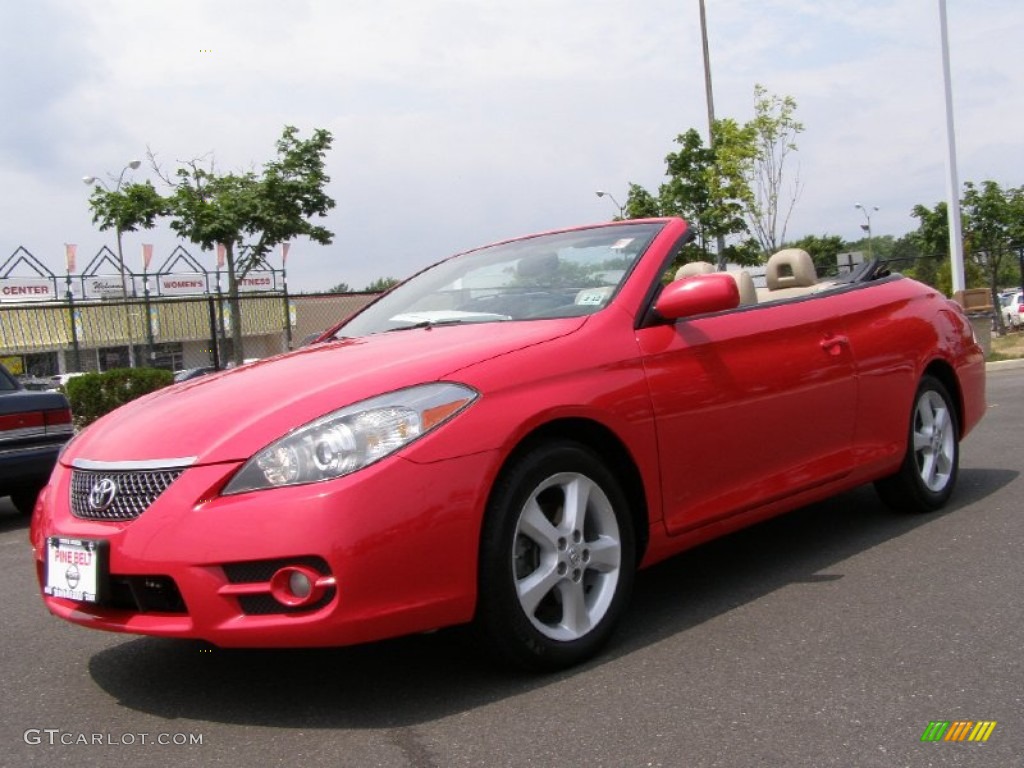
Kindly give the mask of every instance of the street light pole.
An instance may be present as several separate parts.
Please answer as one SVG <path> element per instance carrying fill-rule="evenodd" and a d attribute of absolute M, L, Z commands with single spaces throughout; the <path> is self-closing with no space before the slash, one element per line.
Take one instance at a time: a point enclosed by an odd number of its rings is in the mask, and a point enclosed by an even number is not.
<path fill-rule="evenodd" d="M 868 247 L 868 252 L 869 260 L 873 260 L 873 248 L 871 224 L 871 211 L 877 212 L 879 209 L 876 205 L 868 208 L 857 202 L 854 207 L 861 210 L 865 217 L 867 223 L 860 227 L 867 233 Z"/>
<path fill-rule="evenodd" d="M 699 0 L 699 8 L 706 95 L 709 131 L 709 148 L 713 153 L 716 145 L 715 128 L 715 112 L 713 94 L 707 26 L 706 11 L 704 0 Z M 726 270 L 725 237 L 720 233 L 716 235 L 717 267 L 720 272 Z M 720 204 L 721 200 L 715 202 Z"/>
<path fill-rule="evenodd" d="M 952 289 L 954 298 L 966 288 L 963 240 L 956 149 L 948 37 L 948 27 L 945 0 L 939 0 L 940 31 L 946 120 L 947 156 L 947 208 L 950 250 Z"/>
<path fill-rule="evenodd" d="M 286 351 L 291 351 L 293 347 L 293 342 L 290 301 L 288 292 L 286 266 L 287 257 L 290 249 L 290 243 L 286 242 L 282 244 L 282 277 L 283 301 L 285 328 L 285 339 Z"/>
<path fill-rule="evenodd" d="M 115 224 L 117 255 L 121 281 L 122 299 L 125 314 L 126 334 L 130 368 L 136 367 L 134 348 L 131 337 L 131 322 L 128 301 L 128 294 L 126 272 L 122 246 L 122 236 L 123 232 L 119 219 Z M 113 192 L 119 193 L 123 184 L 125 173 L 129 170 L 137 170 L 141 164 L 141 160 L 130 160 L 122 169 L 118 176 Z M 93 176 L 84 176 L 82 182 L 90 186 L 99 185 L 108 192 L 112 191 L 100 178 Z"/>
<path fill-rule="evenodd" d="M 619 220 L 625 220 L 625 209 L 614 197 L 611 193 L 602 190 L 598 190 L 594 193 L 600 198 L 607 196 L 610 200 L 617 208 L 619 212 Z"/>

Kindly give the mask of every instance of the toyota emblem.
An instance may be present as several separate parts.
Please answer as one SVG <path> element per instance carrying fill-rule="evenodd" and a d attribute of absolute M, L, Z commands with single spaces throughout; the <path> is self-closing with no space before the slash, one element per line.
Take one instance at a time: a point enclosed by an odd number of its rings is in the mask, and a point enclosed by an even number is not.
<path fill-rule="evenodd" d="M 88 501 L 90 508 L 98 513 L 107 510 L 114 502 L 118 489 L 117 483 L 111 477 L 104 477 L 96 482 L 92 487 L 89 494 Z"/>

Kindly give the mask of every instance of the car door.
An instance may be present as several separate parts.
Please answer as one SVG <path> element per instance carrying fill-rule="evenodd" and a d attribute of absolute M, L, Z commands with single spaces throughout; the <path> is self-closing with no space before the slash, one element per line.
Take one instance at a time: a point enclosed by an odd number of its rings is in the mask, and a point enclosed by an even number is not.
<path fill-rule="evenodd" d="M 852 439 L 857 417 L 857 384 L 854 362 L 840 315 L 833 312 L 827 296 L 738 309 L 639 329 L 637 336 L 649 385 L 657 426 L 665 521 L 669 534 L 679 534 L 831 481 L 849 472 Z"/>

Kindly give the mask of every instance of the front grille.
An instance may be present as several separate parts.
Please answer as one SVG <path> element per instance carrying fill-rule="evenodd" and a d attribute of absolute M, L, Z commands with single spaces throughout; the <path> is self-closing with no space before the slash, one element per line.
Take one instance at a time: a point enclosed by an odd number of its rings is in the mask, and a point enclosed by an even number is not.
<path fill-rule="evenodd" d="M 268 594 L 243 595 L 238 597 L 239 605 L 245 615 L 258 615 L 296 614 L 316 611 L 330 603 L 334 596 L 336 590 L 332 587 L 326 590 L 322 598 L 314 604 L 292 607 L 283 605 Z"/>
<path fill-rule="evenodd" d="M 283 567 L 301 565 L 311 568 L 324 575 L 330 574 L 329 566 L 323 558 L 318 556 L 298 556 L 293 557 L 254 561 L 246 561 L 223 564 L 223 568 L 230 584 L 269 582 L 274 573 Z"/>
<path fill-rule="evenodd" d="M 153 612 L 182 614 L 187 613 L 185 603 L 173 579 L 166 576 L 129 576 L 111 575 L 109 579 L 109 592 L 102 602 L 103 607 L 143 613 Z"/>
<path fill-rule="evenodd" d="M 71 509 L 74 516 L 85 519 L 113 521 L 133 520 L 149 507 L 182 473 L 183 469 L 170 469 L 117 471 L 106 471 L 74 469 L 72 473 L 71 492 Z M 96 493 L 92 503 L 90 497 L 94 490 L 100 487 L 103 481 L 109 481 L 114 485 L 103 484 L 104 493 Z"/>

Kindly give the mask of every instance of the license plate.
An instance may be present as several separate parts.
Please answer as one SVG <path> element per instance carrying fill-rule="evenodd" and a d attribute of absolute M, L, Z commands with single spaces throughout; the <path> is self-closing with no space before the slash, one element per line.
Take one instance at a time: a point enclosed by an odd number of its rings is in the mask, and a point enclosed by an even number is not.
<path fill-rule="evenodd" d="M 98 540 L 56 537 L 50 537 L 47 541 L 47 563 L 44 593 L 51 596 L 84 602 L 96 602 L 101 599 L 106 572 L 107 541 Z"/>

